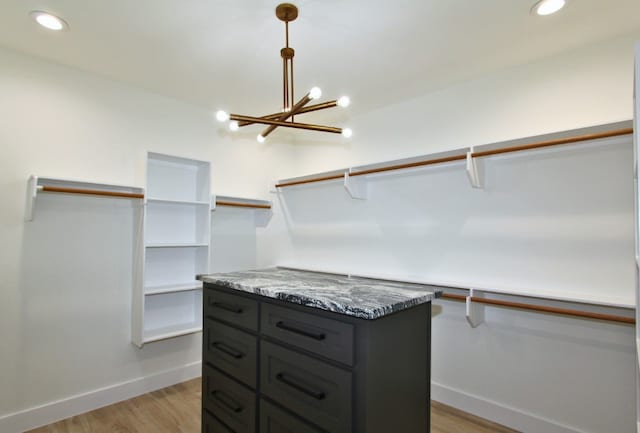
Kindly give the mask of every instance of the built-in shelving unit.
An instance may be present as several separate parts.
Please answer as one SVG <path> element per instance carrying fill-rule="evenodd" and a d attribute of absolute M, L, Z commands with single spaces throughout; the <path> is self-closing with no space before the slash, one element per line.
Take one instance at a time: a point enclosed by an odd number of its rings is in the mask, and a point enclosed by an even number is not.
<path fill-rule="evenodd" d="M 155 341 L 201 331 L 202 327 L 202 284 L 194 279 L 196 275 L 208 273 L 211 211 L 210 190 L 210 166 L 207 162 L 149 152 L 147 160 L 147 197 L 145 202 L 144 233 L 144 243 L 141 253 L 142 257 L 137 287 L 134 292 L 133 325 L 133 342 L 139 346 Z"/>

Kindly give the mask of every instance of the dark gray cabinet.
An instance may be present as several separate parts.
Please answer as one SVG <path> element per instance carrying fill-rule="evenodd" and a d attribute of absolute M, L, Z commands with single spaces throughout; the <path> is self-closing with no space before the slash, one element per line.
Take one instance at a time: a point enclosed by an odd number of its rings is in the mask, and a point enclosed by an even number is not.
<path fill-rule="evenodd" d="M 430 344 L 431 303 L 426 303 L 373 320 L 362 319 L 276 300 L 205 283 L 204 290 L 204 309 L 202 419 L 202 433 L 422 433 L 429 432 Z"/>

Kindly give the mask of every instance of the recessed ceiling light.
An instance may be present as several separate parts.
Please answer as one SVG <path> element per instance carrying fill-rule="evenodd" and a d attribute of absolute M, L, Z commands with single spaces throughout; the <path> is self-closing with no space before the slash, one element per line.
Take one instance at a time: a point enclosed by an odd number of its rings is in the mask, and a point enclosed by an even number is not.
<path fill-rule="evenodd" d="M 543 16 L 552 14 L 557 12 L 563 8 L 566 4 L 568 0 L 540 0 L 534 4 L 530 13 Z"/>
<path fill-rule="evenodd" d="M 46 28 L 51 30 L 58 31 L 64 30 L 68 29 L 68 24 L 61 18 L 49 13 L 41 11 L 33 11 L 29 14 L 37 23 Z"/>

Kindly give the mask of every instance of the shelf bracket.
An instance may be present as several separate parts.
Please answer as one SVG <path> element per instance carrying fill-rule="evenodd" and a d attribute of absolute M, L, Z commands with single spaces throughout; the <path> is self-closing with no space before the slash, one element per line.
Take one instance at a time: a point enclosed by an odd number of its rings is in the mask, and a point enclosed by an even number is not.
<path fill-rule="evenodd" d="M 477 327 L 484 322 L 485 318 L 484 311 L 486 310 L 482 304 L 474 303 L 472 301 L 473 296 L 478 297 L 474 289 L 469 289 L 469 294 L 466 298 L 466 319 L 469 324 L 473 329 Z"/>
<path fill-rule="evenodd" d="M 466 169 L 469 180 L 473 188 L 483 188 L 481 177 L 478 168 L 477 164 L 477 160 L 472 156 L 474 151 L 474 147 L 470 147 L 470 148 L 466 155 Z"/>
<path fill-rule="evenodd" d="M 368 191 L 367 182 L 365 176 L 360 176 L 356 177 L 350 176 L 350 168 L 349 172 L 345 172 L 344 177 L 344 186 L 347 191 L 352 199 L 357 199 L 364 200 L 368 199 Z"/>
<path fill-rule="evenodd" d="M 26 221 L 33 221 L 36 201 L 38 190 L 38 177 L 34 175 L 29 177 L 28 183 L 26 204 L 26 208 L 25 217 Z"/>

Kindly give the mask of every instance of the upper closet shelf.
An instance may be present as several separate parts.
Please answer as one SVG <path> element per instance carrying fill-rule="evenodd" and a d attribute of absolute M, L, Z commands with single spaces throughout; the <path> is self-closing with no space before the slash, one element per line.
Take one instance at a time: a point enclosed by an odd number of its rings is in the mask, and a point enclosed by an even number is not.
<path fill-rule="evenodd" d="M 230 196 L 217 195 L 213 195 L 211 201 L 211 210 L 214 211 L 218 207 L 222 206 L 231 207 L 249 208 L 258 209 L 271 209 L 272 205 L 272 201 L 265 200 L 245 198 Z"/>
<path fill-rule="evenodd" d="M 367 199 L 367 184 L 366 179 L 369 175 L 386 173 L 444 163 L 463 162 L 472 188 L 482 188 L 483 184 L 477 164 L 480 158 L 497 155 L 516 152 L 529 151 L 561 145 L 586 143 L 629 135 L 633 134 L 632 121 L 624 121 L 585 128 L 483 145 L 455 149 L 450 151 L 429 154 L 408 158 L 352 167 L 293 178 L 283 179 L 276 182 L 274 193 L 283 188 L 333 180 L 341 180 L 348 193 L 355 199 Z M 611 141 L 612 144 L 620 141 Z"/>
<path fill-rule="evenodd" d="M 139 187 L 89 182 L 74 180 L 44 177 L 40 177 L 33 175 L 28 179 L 28 198 L 26 204 L 26 221 L 33 221 L 35 206 L 35 201 L 39 193 L 44 192 L 90 195 L 114 198 L 144 199 L 144 189 Z"/>
<path fill-rule="evenodd" d="M 175 205 L 186 205 L 205 206 L 209 206 L 209 201 L 198 201 L 180 200 L 164 199 L 152 198 L 148 197 L 146 201 L 149 203 L 168 204 Z"/>

